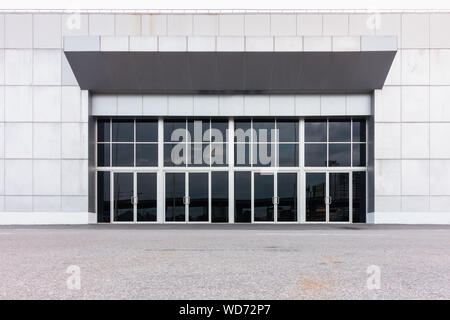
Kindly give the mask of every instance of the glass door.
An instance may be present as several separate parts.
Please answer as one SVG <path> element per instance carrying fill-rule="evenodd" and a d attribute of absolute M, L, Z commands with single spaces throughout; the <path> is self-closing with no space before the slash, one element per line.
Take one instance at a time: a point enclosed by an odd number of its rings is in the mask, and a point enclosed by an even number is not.
<path fill-rule="evenodd" d="M 151 173 L 136 173 L 136 184 L 137 188 L 136 193 L 137 195 L 136 200 L 137 222 L 153 222 L 157 221 L 157 174 L 153 172 Z"/>
<path fill-rule="evenodd" d="M 205 222 L 209 221 L 209 174 L 206 172 L 189 172 L 188 175 L 188 194 L 187 198 L 188 200 L 186 204 L 188 206 L 189 220 L 191 222 Z"/>
<path fill-rule="evenodd" d="M 306 198 L 306 222 L 350 222 L 350 187 L 349 182 L 350 172 L 308 172 L 306 175 L 306 190 L 305 194 Z"/>
<path fill-rule="evenodd" d="M 305 190 L 306 208 L 306 222 L 327 222 L 327 211 L 326 196 L 327 192 L 326 183 L 326 173 L 318 172 L 310 173 L 309 171 L 306 175 L 306 186 Z"/>
<path fill-rule="evenodd" d="M 329 172 L 329 183 L 328 210 L 329 222 L 349 222 L 350 201 L 349 174 L 348 172 Z"/>
<path fill-rule="evenodd" d="M 254 176 L 253 201 L 253 222 L 273 222 L 274 218 L 275 206 L 277 202 L 277 197 L 275 197 L 274 178 L 275 174 L 272 172 L 254 172 Z"/>
<path fill-rule="evenodd" d="M 209 201 L 210 197 L 209 192 L 209 172 L 187 172 L 171 173 L 169 172 L 165 174 L 165 222 L 209 222 Z"/>
<path fill-rule="evenodd" d="M 186 206 L 185 204 L 187 200 L 186 196 L 185 173 L 165 173 L 165 221 L 169 222 L 178 221 L 186 221 Z"/>
<path fill-rule="evenodd" d="M 134 186 L 134 177 L 132 172 L 114 172 L 113 195 L 113 222 L 134 222 L 134 207 L 135 203 Z"/>
<path fill-rule="evenodd" d="M 293 222 L 297 221 L 297 208 L 298 190 L 297 186 L 298 182 L 298 177 L 297 173 L 291 173 L 279 172 L 276 177 L 277 179 L 277 222 Z"/>

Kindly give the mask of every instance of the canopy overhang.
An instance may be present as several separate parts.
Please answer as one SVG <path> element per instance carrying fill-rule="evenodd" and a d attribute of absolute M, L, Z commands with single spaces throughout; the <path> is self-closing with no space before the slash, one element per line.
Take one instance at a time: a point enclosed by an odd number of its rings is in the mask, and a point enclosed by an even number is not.
<path fill-rule="evenodd" d="M 238 94 L 256 93 L 279 94 L 323 93 L 365 93 L 382 88 L 396 53 L 396 49 L 384 50 L 325 52 L 304 51 L 294 52 L 203 52 L 121 51 L 73 50 L 64 50 L 68 61 L 81 88 L 97 93 L 152 94 Z"/>

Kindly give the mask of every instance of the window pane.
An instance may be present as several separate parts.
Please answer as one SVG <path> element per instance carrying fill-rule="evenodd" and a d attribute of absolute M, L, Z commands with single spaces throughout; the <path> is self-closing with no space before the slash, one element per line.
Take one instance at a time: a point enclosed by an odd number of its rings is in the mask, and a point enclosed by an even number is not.
<path fill-rule="evenodd" d="M 156 121 L 137 120 L 136 123 L 136 141 L 139 142 L 158 142 L 158 122 Z"/>
<path fill-rule="evenodd" d="M 350 142 L 351 136 L 351 122 L 348 120 L 333 120 L 329 121 L 329 141 L 332 142 Z"/>
<path fill-rule="evenodd" d="M 228 171 L 212 171 L 211 174 L 211 222 L 228 222 Z"/>
<path fill-rule="evenodd" d="M 187 125 L 190 139 L 191 142 L 209 142 L 210 140 L 210 123 L 209 119 L 197 119 L 193 120 L 188 120 L 188 121 Z"/>
<path fill-rule="evenodd" d="M 273 120 L 254 120 L 253 123 L 254 134 L 253 139 L 254 142 L 272 142 L 272 135 L 274 131 L 275 127 L 275 121 Z"/>
<path fill-rule="evenodd" d="M 250 146 L 248 143 L 242 144 L 239 143 L 234 145 L 234 160 L 235 166 L 239 167 L 246 166 L 250 166 Z"/>
<path fill-rule="evenodd" d="M 353 144 L 353 166 L 365 166 L 366 164 L 366 145 L 364 144 Z"/>
<path fill-rule="evenodd" d="M 110 121 L 109 119 L 107 120 L 98 120 L 97 129 L 97 141 L 100 142 L 110 142 Z"/>
<path fill-rule="evenodd" d="M 211 134 L 211 141 L 214 142 L 227 142 L 228 140 L 227 129 L 228 131 L 228 120 L 212 120 L 211 123 L 211 129 L 212 127 Z M 217 137 L 220 133 L 221 139 L 217 139 L 219 138 Z"/>
<path fill-rule="evenodd" d="M 184 120 L 165 120 L 164 123 L 164 141 L 167 142 L 171 142 L 186 141 L 186 121 Z"/>
<path fill-rule="evenodd" d="M 366 142 L 366 124 L 365 120 L 353 120 L 353 142 Z"/>
<path fill-rule="evenodd" d="M 209 154 L 210 152 L 209 144 L 188 144 L 189 149 L 190 147 L 190 153 L 191 151 L 190 157 L 188 160 L 188 165 L 191 166 L 209 166 L 210 156 Z"/>
<path fill-rule="evenodd" d="M 344 167 L 351 166 L 351 148 L 350 150 L 351 145 L 349 144 L 329 144 L 329 166 L 333 167 L 344 166 Z"/>
<path fill-rule="evenodd" d="M 322 120 L 306 120 L 305 123 L 305 142 L 326 142 L 327 140 L 327 122 Z"/>
<path fill-rule="evenodd" d="M 158 145 L 156 144 L 136 144 L 136 166 L 158 166 Z"/>
<path fill-rule="evenodd" d="M 235 136 L 234 141 L 237 142 L 250 142 L 251 136 L 251 124 L 250 120 L 236 120 L 235 123 Z"/>
<path fill-rule="evenodd" d="M 137 208 L 137 221 L 157 221 L 157 178 L 156 173 L 137 173 L 137 195 L 138 199 Z"/>
<path fill-rule="evenodd" d="M 305 144 L 305 166 L 310 166 L 314 167 L 321 166 L 327 166 L 327 148 L 326 144 Z"/>
<path fill-rule="evenodd" d="M 299 165 L 298 161 L 298 157 L 299 149 L 298 144 L 281 144 L 278 146 L 279 154 L 278 152 L 279 160 L 279 166 L 282 167 L 295 167 Z"/>
<path fill-rule="evenodd" d="M 97 185 L 97 222 L 110 222 L 110 172 L 98 172 Z"/>
<path fill-rule="evenodd" d="M 134 166 L 134 145 L 132 144 L 112 144 L 112 165 L 115 166 L 127 166 L 129 167 Z"/>
<path fill-rule="evenodd" d="M 97 147 L 97 166 L 101 167 L 105 167 L 110 166 L 110 144 L 98 144 Z"/>
<path fill-rule="evenodd" d="M 352 178 L 353 184 L 353 222 L 357 223 L 359 222 L 363 223 L 366 222 L 366 187 L 365 176 L 366 176 L 365 172 L 353 172 L 353 180 Z"/>
<path fill-rule="evenodd" d="M 113 120 L 112 125 L 112 141 L 115 142 L 133 142 L 134 140 L 134 121 L 132 120 Z"/>
<path fill-rule="evenodd" d="M 298 121 L 278 120 L 277 123 L 278 134 L 279 136 L 278 141 L 281 142 L 297 142 L 299 141 L 298 136 L 299 131 L 298 128 Z"/>
<path fill-rule="evenodd" d="M 186 164 L 187 154 L 186 155 L 187 149 L 187 145 L 184 143 L 165 143 L 164 146 L 164 166 L 185 166 Z"/>
<path fill-rule="evenodd" d="M 216 167 L 221 166 L 228 166 L 228 161 L 227 152 L 228 144 L 225 144 L 213 143 L 210 145 L 211 149 L 211 160 L 210 158 L 211 165 Z"/>
<path fill-rule="evenodd" d="M 252 163 L 254 166 L 263 167 L 269 167 L 274 166 L 276 165 L 275 152 L 275 144 L 259 143 L 257 144 L 252 144 L 252 148 L 253 156 Z"/>
<path fill-rule="evenodd" d="M 251 222 L 251 172 L 234 172 L 234 187 L 235 209 L 235 222 Z"/>

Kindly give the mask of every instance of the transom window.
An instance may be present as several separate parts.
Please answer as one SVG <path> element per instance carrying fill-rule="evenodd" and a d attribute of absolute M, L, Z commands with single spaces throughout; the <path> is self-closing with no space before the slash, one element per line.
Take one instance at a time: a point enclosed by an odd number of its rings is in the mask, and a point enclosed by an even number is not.
<path fill-rule="evenodd" d="M 105 120 L 101 119 L 97 123 L 97 165 L 100 167 L 154 167 L 158 166 L 158 124 L 157 120 L 113 120 L 109 119 Z"/>
<path fill-rule="evenodd" d="M 366 164 L 366 125 L 365 120 L 351 119 L 331 119 L 327 120 L 305 120 L 305 167 L 364 167 Z"/>

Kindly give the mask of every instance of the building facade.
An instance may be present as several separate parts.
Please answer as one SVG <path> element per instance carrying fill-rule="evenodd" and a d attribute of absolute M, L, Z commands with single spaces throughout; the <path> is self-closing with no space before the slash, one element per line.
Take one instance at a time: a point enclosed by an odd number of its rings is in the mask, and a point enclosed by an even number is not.
<path fill-rule="evenodd" d="M 232 12 L 215 13 L 147 12 L 136 13 L 70 12 L 0 12 L 0 224 L 165 223 L 450 223 L 450 60 L 450 13 L 422 12 Z"/>

